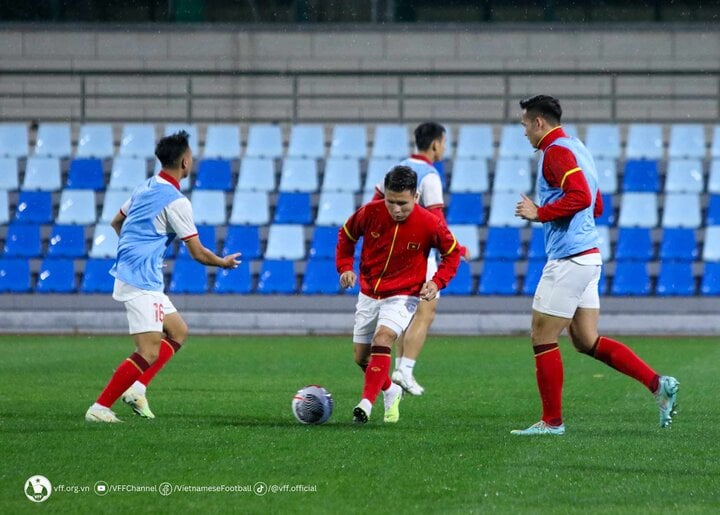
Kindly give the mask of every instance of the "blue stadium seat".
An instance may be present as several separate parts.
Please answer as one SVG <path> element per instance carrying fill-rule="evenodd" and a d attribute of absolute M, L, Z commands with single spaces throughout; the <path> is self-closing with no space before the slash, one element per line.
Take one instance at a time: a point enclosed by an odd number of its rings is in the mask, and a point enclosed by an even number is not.
<path fill-rule="evenodd" d="M 231 191 L 233 188 L 233 181 L 230 161 L 223 159 L 204 159 L 199 162 L 195 182 L 195 189 Z"/>
<path fill-rule="evenodd" d="M 527 225 L 527 221 L 515 216 L 515 207 L 520 198 L 519 193 L 503 192 L 493 193 L 491 201 L 489 202 L 490 206 L 488 225 L 493 226 L 523 227 Z"/>
<path fill-rule="evenodd" d="M 236 269 L 217 269 L 213 291 L 218 294 L 246 294 L 252 292 L 252 278 L 249 261 L 242 260 Z"/>
<path fill-rule="evenodd" d="M 318 191 L 319 185 L 317 162 L 315 159 L 310 159 L 294 157 L 288 157 L 283 162 L 279 187 L 279 192 L 305 192 L 310 193 Z"/>
<path fill-rule="evenodd" d="M 702 221 L 700 195 L 693 193 L 667 193 L 664 199 L 664 207 L 662 221 L 662 227 L 676 227 L 699 228 Z"/>
<path fill-rule="evenodd" d="M 647 262 L 653 258 L 653 246 L 651 234 L 651 230 L 647 228 L 625 227 L 620 227 L 618 231 L 615 253 L 615 259 L 618 261 L 638 261 Z"/>
<path fill-rule="evenodd" d="M 147 179 L 147 161 L 142 158 L 119 156 L 113 160 L 108 187 L 108 190 L 122 190 L 131 191 Z"/>
<path fill-rule="evenodd" d="M 333 130 L 329 156 L 334 157 L 364 159 L 367 154 L 367 132 L 364 125 L 339 124 L 334 126 Z"/>
<path fill-rule="evenodd" d="M 646 262 L 640 261 L 618 261 L 616 267 L 611 289 L 611 294 L 618 296 L 646 296 L 650 294 L 650 278 L 647 270 L 647 266 Z"/>
<path fill-rule="evenodd" d="M 605 194 L 616 193 L 618 188 L 617 171 L 617 161 L 612 158 L 597 158 L 595 161 L 596 169 L 598 176 L 598 187 L 601 193 Z"/>
<path fill-rule="evenodd" d="M 0 257 L 0 293 L 4 293 L 8 292 L 15 293 L 28 292 L 31 288 L 30 262 L 26 259 L 18 259 L 14 258 Z"/>
<path fill-rule="evenodd" d="M 247 157 L 255 157 L 278 158 L 282 157 L 283 153 L 282 133 L 280 127 L 276 125 L 258 124 L 252 124 L 249 128 L 247 145 L 245 155 Z"/>
<path fill-rule="evenodd" d="M 524 158 L 499 158 L 496 163 L 495 175 L 493 183 L 493 192 L 504 192 L 527 193 L 533 190 L 532 178 L 532 174 L 529 160 Z"/>
<path fill-rule="evenodd" d="M 472 224 L 483 225 L 485 222 L 485 216 L 482 198 L 482 194 L 478 193 L 454 193 L 451 198 L 447 213 L 447 224 Z"/>
<path fill-rule="evenodd" d="M 114 284 L 114 278 L 109 272 L 115 262 L 115 259 L 103 258 L 89 259 L 86 261 L 85 268 L 80 287 L 80 292 L 85 293 L 112 293 Z"/>
<path fill-rule="evenodd" d="M 711 145 L 710 157 L 711 159 L 720 158 L 720 125 L 716 125 L 713 129 Z"/>
<path fill-rule="evenodd" d="M 705 131 L 702 124 L 673 124 L 671 127 L 668 151 L 668 155 L 669 159 L 680 158 L 704 159 L 706 154 L 705 137 Z"/>
<path fill-rule="evenodd" d="M 531 145 L 525 135 L 525 131 L 523 127 L 517 124 L 507 124 L 502 126 L 498 158 L 518 158 L 531 159 L 535 150 Z"/>
<path fill-rule="evenodd" d="M 135 157 L 145 159 L 154 158 L 155 140 L 156 142 L 155 129 L 152 124 L 136 123 L 124 124 L 122 133 L 120 146 L 118 150 L 118 156 L 129 157 Z"/>
<path fill-rule="evenodd" d="M 652 228 L 658 225 L 658 201 L 656 193 L 640 192 L 627 192 L 622 195 L 618 224 L 621 227 L 637 227 Z"/>
<path fill-rule="evenodd" d="M 66 189 L 62 191 L 60 198 L 58 213 L 56 221 L 60 224 L 72 224 L 89 225 L 95 223 L 96 219 L 95 191 L 88 189 Z"/>
<path fill-rule="evenodd" d="M 327 226 L 338 226 L 343 225 L 355 210 L 355 202 L 353 193 L 343 192 L 324 192 L 320 194 L 318 205 L 318 210 L 315 222 L 316 225 Z"/>
<path fill-rule="evenodd" d="M 202 264 L 194 260 L 181 259 L 175 261 L 171 277 L 169 288 L 170 293 L 181 294 L 203 294 L 207 292 L 207 268 Z"/>
<path fill-rule="evenodd" d="M 301 293 L 308 294 L 327 294 L 329 295 L 341 293 L 339 282 L 339 274 L 337 273 L 334 259 L 326 258 L 312 258 L 307 261 L 304 275 L 301 286 Z"/>
<path fill-rule="evenodd" d="M 633 159 L 642 159 L 659 160 L 663 159 L 664 149 L 663 145 L 662 128 L 660 124 L 653 124 L 637 123 L 629 125 L 626 149 L 626 157 L 628 160 Z"/>
<path fill-rule="evenodd" d="M 191 202 L 193 209 L 195 222 L 198 224 L 217 225 L 224 225 L 226 221 L 225 192 L 217 190 L 202 190 L 194 189 L 191 195 Z"/>
<path fill-rule="evenodd" d="M 539 260 L 544 262 L 547 258 L 545 248 L 544 229 L 540 226 L 533 226 L 531 232 L 531 234 L 528 246 L 528 251 L 527 256 L 529 260 Z"/>
<path fill-rule="evenodd" d="M 236 190 L 233 197 L 232 209 L 229 221 L 231 225 L 266 225 L 270 223 L 268 193 L 261 191 L 250 191 Z"/>
<path fill-rule="evenodd" d="M 80 159 L 71 159 L 67 183 L 67 188 L 72 189 L 82 189 L 100 191 L 105 189 L 105 184 L 102 161 L 94 158 L 84 158 Z"/>
<path fill-rule="evenodd" d="M 131 196 L 131 192 L 122 190 L 109 190 L 105 193 L 104 197 L 101 214 L 99 222 L 110 223 L 120 210 L 122 206 Z"/>
<path fill-rule="evenodd" d="M 479 295 L 515 295 L 518 291 L 518 279 L 515 272 L 515 261 L 493 260 L 485 260 L 480 279 L 478 289 Z"/>
<path fill-rule="evenodd" d="M 465 246 L 470 254 L 470 260 L 477 260 L 480 256 L 480 247 L 478 226 L 474 224 L 456 224 L 454 225 L 448 225 L 449 228 L 456 238 L 459 244 Z"/>
<path fill-rule="evenodd" d="M 217 239 L 215 226 L 211 225 L 197 225 L 196 227 L 198 231 L 198 236 L 203 246 L 216 253 L 217 247 Z M 184 243 L 180 243 L 178 248 L 177 259 L 193 259 Z"/>
<path fill-rule="evenodd" d="M 488 230 L 484 252 L 484 260 L 507 260 L 514 261 L 522 256 L 522 250 L 520 232 L 519 228 L 509 227 L 490 227 Z"/>
<path fill-rule="evenodd" d="M 356 158 L 347 158 L 329 157 L 326 162 L 322 187 L 322 192 L 331 191 L 338 191 L 354 193 L 361 190 L 360 173 L 360 161 Z"/>
<path fill-rule="evenodd" d="M 114 151 L 112 128 L 111 124 L 101 124 L 83 124 L 80 128 L 76 156 L 83 158 L 95 158 L 104 159 L 113 157 Z"/>
<path fill-rule="evenodd" d="M 653 160 L 628 160 L 625 165 L 625 170 L 623 178 L 623 192 L 654 192 L 656 193 L 660 191 L 660 186 L 658 166 L 658 162 Z"/>
<path fill-rule="evenodd" d="M 312 258 L 334 258 L 336 251 L 336 247 L 338 240 L 338 233 L 339 227 L 335 226 L 316 226 L 313 233 L 309 251 L 309 256 Z"/>
<path fill-rule="evenodd" d="M 493 139 L 493 135 L 491 126 L 487 124 L 464 124 L 460 126 L 455 157 L 457 159 L 473 159 L 483 160 L 492 159 L 494 155 Z"/>
<path fill-rule="evenodd" d="M 281 192 L 278 196 L 273 223 L 280 224 L 310 224 L 312 220 L 311 197 L 309 193 L 295 192 Z"/>
<path fill-rule="evenodd" d="M 695 280 L 692 273 L 692 263 L 688 262 L 670 261 L 661 261 L 656 290 L 656 294 L 660 296 L 690 296 L 695 294 Z"/>
<path fill-rule="evenodd" d="M 15 220 L 28 223 L 48 223 L 52 222 L 52 193 L 44 191 L 20 191 L 15 214 Z"/>
<path fill-rule="evenodd" d="M 707 186 L 707 192 L 713 194 L 720 193 L 720 158 L 714 158 L 710 163 Z"/>
<path fill-rule="evenodd" d="M 663 235 L 660 246 L 659 259 L 663 261 L 675 260 L 678 261 L 693 261 L 697 259 L 698 255 L 697 243 L 694 229 L 682 228 L 667 228 L 663 230 Z"/>
<path fill-rule="evenodd" d="M 9 203 L 8 190 L 0 190 L 0 226 L 8 223 L 10 219 L 9 212 Z"/>
<path fill-rule="evenodd" d="M 704 178 L 702 161 L 698 159 L 675 158 L 668 160 L 668 165 L 664 191 L 667 193 L 679 193 L 688 192 L 697 194 L 703 192 L 704 186 Z"/>
<path fill-rule="evenodd" d="M 707 226 L 716 225 L 720 225 L 720 194 L 712 194 L 708 196 L 708 203 L 706 213 L 706 219 L 705 221 Z"/>
<path fill-rule="evenodd" d="M 586 136 L 584 141 L 594 158 L 606 158 L 615 160 L 619 159 L 621 155 L 620 134 L 619 127 L 614 124 L 589 124 L 587 127 Z"/>
<path fill-rule="evenodd" d="M 470 264 L 463 260 L 462 260 L 457 270 L 456 274 L 442 291 L 442 295 L 471 295 L 473 292 L 473 281 Z"/>
<path fill-rule="evenodd" d="M 18 159 L 14 157 L 0 157 L 0 191 L 11 191 L 19 189 L 19 180 Z"/>
<path fill-rule="evenodd" d="M 84 257 L 87 253 L 85 243 L 85 230 L 83 226 L 75 225 L 59 225 L 55 224 L 52 228 L 50 236 L 46 256 L 55 258 L 62 257 L 77 258 Z"/>
<path fill-rule="evenodd" d="M 238 181 L 236 188 L 237 190 L 256 191 L 269 192 L 274 191 L 276 186 L 275 179 L 275 166 L 273 158 L 259 157 L 246 157 L 241 160 Z"/>
<path fill-rule="evenodd" d="M 71 259 L 59 258 L 61 259 L 44 259 L 41 264 L 35 291 L 39 293 L 71 293 L 76 291 L 76 285 L 74 269 L 74 261 Z"/>
<path fill-rule="evenodd" d="M 42 191 L 59 191 L 62 187 L 60 162 L 59 158 L 53 157 L 44 157 L 32 156 L 27 159 L 23 184 L 23 190 L 29 191 L 33 190 Z"/>
<path fill-rule="evenodd" d="M 45 156 L 61 158 L 69 157 L 72 153 L 71 146 L 71 138 L 70 123 L 61 122 L 59 123 L 39 123 L 36 141 L 35 152 L 35 156 Z"/>
<path fill-rule="evenodd" d="M 95 225 L 91 249 L 90 248 L 89 257 L 94 258 L 115 258 L 117 255 L 118 237 L 114 229 L 109 224 L 99 223 Z"/>
<path fill-rule="evenodd" d="M 532 259 L 528 261 L 527 268 L 521 292 L 524 295 L 534 295 L 536 289 L 542 274 L 543 269 L 546 263 L 546 260 L 536 259 Z"/>
<path fill-rule="evenodd" d="M 203 153 L 204 159 L 226 159 L 231 160 L 240 158 L 241 151 L 240 144 L 240 131 L 238 125 L 226 124 L 208 124 Z"/>
<path fill-rule="evenodd" d="M 407 128 L 403 125 L 385 124 L 379 124 L 375 127 L 372 151 L 371 156 L 374 158 L 386 158 L 397 162 L 407 157 L 410 153 L 408 134 Z"/>
<path fill-rule="evenodd" d="M 300 260 L 305 258 L 305 252 L 304 229 L 302 225 L 279 224 L 272 224 L 269 230 L 266 250 L 264 257 L 269 260 Z"/>
<path fill-rule="evenodd" d="M 294 269 L 294 262 L 289 260 L 279 260 L 267 259 L 262 262 L 260 273 L 258 280 L 257 293 L 264 294 L 292 294 L 296 293 L 296 281 Z"/>
<path fill-rule="evenodd" d="M 374 193 L 376 186 L 383 183 L 386 175 L 389 170 L 398 163 L 398 160 L 387 158 L 382 158 L 372 157 L 369 161 L 363 191 L 367 193 Z"/>
<path fill-rule="evenodd" d="M 189 134 L 188 143 L 194 156 L 199 156 L 199 140 L 197 126 L 193 124 L 173 123 L 165 124 L 164 136 L 167 136 L 175 134 L 182 130 Z"/>
<path fill-rule="evenodd" d="M 720 262 L 705 262 L 700 288 L 700 294 L 707 296 L 720 296 Z M 2 291 L 2 287 L 0 285 L 0 291 Z M 2 279 L 0 276 L 0 282 Z"/>
<path fill-rule="evenodd" d="M 321 159 L 325 156 L 324 131 L 322 125 L 316 124 L 298 124 L 291 127 L 287 156 L 290 157 L 299 157 L 313 159 Z"/>
<path fill-rule="evenodd" d="M 489 191 L 489 182 L 487 161 L 483 159 L 456 158 L 453 165 L 453 170 L 450 188 L 450 193 L 483 193 Z"/>
<path fill-rule="evenodd" d="M 595 220 L 596 225 L 614 226 L 616 222 L 615 210 L 613 206 L 613 195 L 609 194 L 604 194 L 600 193 L 603 201 L 603 211 L 601 215 L 597 218 Z"/>
<path fill-rule="evenodd" d="M 261 256 L 260 247 L 260 236 L 258 227 L 251 225 L 231 225 L 228 226 L 222 252 L 225 255 L 238 252 L 242 252 L 241 261 L 246 261 L 256 259 Z"/>
<path fill-rule="evenodd" d="M 4 257 L 15 257 L 32 258 L 41 256 L 41 235 L 40 226 L 36 224 L 31 224 L 14 222 L 7 226 L 7 233 L 5 238 L 4 253 Z"/>
<path fill-rule="evenodd" d="M 28 129 L 26 124 L 16 123 L 0 123 L 0 157 L 21 158 L 27 157 L 29 153 L 28 138 Z"/>
<path fill-rule="evenodd" d="M 720 261 L 720 225 L 706 226 L 703 249 L 702 260 L 705 261 Z"/>

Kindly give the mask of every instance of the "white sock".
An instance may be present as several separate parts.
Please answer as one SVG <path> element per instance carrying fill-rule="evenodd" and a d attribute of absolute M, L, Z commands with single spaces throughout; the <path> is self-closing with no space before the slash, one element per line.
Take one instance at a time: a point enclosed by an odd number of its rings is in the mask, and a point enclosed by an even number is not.
<path fill-rule="evenodd" d="M 397 357 L 395 360 L 395 369 L 399 369 L 402 367 L 404 360 L 404 358 L 402 357 Z"/>
<path fill-rule="evenodd" d="M 104 406 L 96 402 L 95 402 L 92 407 L 92 408 L 99 409 L 109 409 L 109 407 Z"/>
<path fill-rule="evenodd" d="M 372 409 L 372 405 L 368 399 L 363 398 L 360 402 L 359 405 L 365 412 L 368 416 L 371 414 Z"/>
<path fill-rule="evenodd" d="M 131 387 L 132 390 L 136 393 L 140 395 L 145 395 L 146 393 L 147 386 L 142 383 L 138 381 L 135 381 Z"/>
<path fill-rule="evenodd" d="M 414 366 L 415 366 L 416 360 L 411 359 L 407 358 L 402 358 L 402 368 L 404 369 L 411 374 L 412 374 Z"/>

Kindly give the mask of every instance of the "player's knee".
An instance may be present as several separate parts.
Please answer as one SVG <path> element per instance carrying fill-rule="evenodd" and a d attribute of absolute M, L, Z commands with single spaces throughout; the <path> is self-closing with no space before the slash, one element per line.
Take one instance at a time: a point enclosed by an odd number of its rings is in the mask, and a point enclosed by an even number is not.
<path fill-rule="evenodd" d="M 159 355 L 159 347 L 151 347 L 153 348 L 148 348 L 140 350 L 139 353 L 147 362 L 148 364 L 152 365 L 158 359 Z"/>

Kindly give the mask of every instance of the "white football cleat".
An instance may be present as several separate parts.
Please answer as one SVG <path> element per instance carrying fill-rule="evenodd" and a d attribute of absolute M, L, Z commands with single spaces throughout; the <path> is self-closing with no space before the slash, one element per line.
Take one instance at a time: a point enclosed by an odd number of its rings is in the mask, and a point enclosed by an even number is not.
<path fill-rule="evenodd" d="M 93 405 L 86 411 L 85 417 L 86 421 L 91 422 L 118 423 L 122 422 L 115 414 L 110 408 Z"/>
<path fill-rule="evenodd" d="M 416 382 L 411 372 L 409 373 L 402 369 L 395 369 L 391 376 L 392 381 L 399 385 L 409 394 L 415 396 L 421 396 L 424 392 L 424 388 Z"/>
<path fill-rule="evenodd" d="M 122 401 L 126 404 L 131 407 L 134 412 L 141 417 L 154 420 L 155 416 L 150 409 L 146 396 L 138 393 L 131 386 L 122 396 Z"/>

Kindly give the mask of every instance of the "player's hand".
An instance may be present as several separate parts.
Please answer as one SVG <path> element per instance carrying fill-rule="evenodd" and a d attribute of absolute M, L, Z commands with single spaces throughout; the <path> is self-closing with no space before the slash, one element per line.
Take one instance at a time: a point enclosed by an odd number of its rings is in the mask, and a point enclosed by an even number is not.
<path fill-rule="evenodd" d="M 516 205 L 515 212 L 515 216 L 516 216 L 529 221 L 538 221 L 538 206 L 529 198 L 525 194 L 521 194 L 521 199 Z"/>
<path fill-rule="evenodd" d="M 241 252 L 227 255 L 222 258 L 223 262 L 220 268 L 227 269 L 236 269 L 241 262 L 239 258 L 241 256 Z"/>
<path fill-rule="evenodd" d="M 356 274 L 352 271 L 347 271 L 342 273 L 340 277 L 340 283 L 341 287 L 345 289 L 354 287 L 357 279 Z"/>
<path fill-rule="evenodd" d="M 430 281 L 425 282 L 422 287 L 420 291 L 420 297 L 422 300 L 429 301 L 433 300 L 437 296 L 438 290 L 438 286 L 432 280 L 428 280 Z"/>

